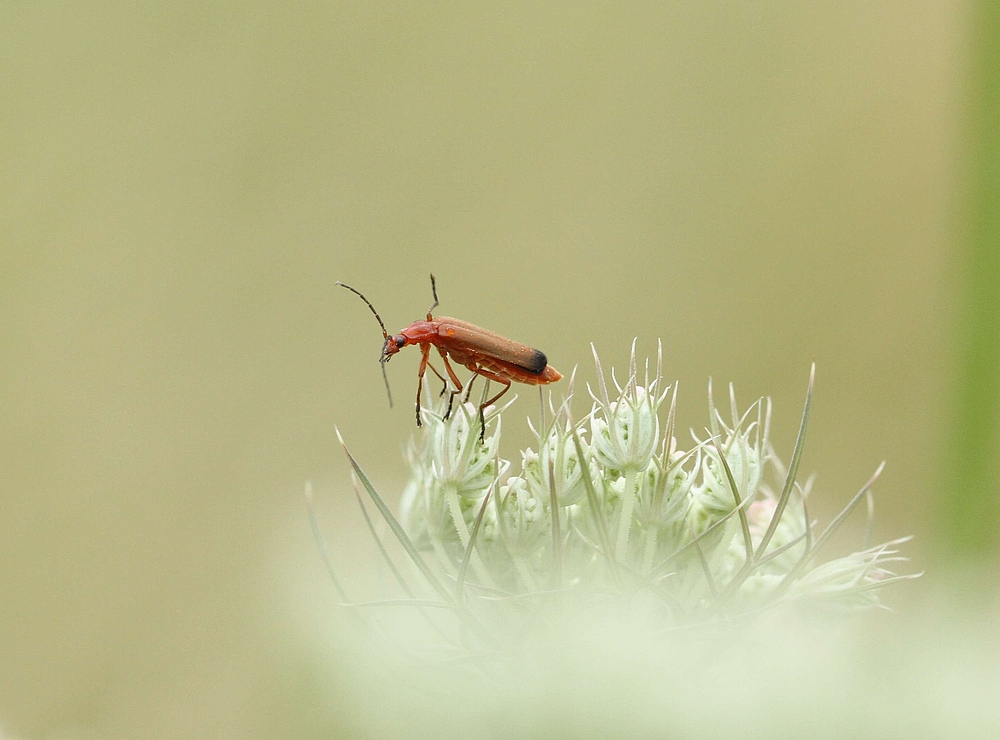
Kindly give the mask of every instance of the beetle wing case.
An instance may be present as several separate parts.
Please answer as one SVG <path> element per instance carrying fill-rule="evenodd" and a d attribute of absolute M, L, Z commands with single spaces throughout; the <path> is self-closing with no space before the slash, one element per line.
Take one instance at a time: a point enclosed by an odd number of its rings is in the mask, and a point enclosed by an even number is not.
<path fill-rule="evenodd" d="M 472 353 L 484 355 L 501 360 L 536 375 L 541 374 L 547 366 L 547 359 L 544 353 L 528 346 L 511 340 L 496 333 L 464 321 L 448 317 L 436 317 L 435 321 L 438 325 L 438 336 L 442 346 L 449 349 L 453 344 L 461 348 L 463 353 Z"/>

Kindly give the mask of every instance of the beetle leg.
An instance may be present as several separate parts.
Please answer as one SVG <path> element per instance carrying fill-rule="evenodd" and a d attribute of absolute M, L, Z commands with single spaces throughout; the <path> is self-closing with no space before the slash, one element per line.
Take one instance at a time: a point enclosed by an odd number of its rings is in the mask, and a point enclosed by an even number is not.
<path fill-rule="evenodd" d="M 511 384 L 511 380 L 479 367 L 475 372 L 487 379 L 500 383 L 504 386 L 502 390 L 494 396 L 479 406 L 479 416 L 481 424 L 481 428 L 480 439 L 481 443 L 485 443 L 485 426 L 484 409 L 488 406 L 495 404 L 504 394 L 510 390 Z"/>
<path fill-rule="evenodd" d="M 467 403 L 469 400 L 473 383 L 476 377 L 478 377 L 478 373 L 474 373 L 470 379 L 467 386 L 465 395 L 463 399 L 463 403 Z"/>
<path fill-rule="evenodd" d="M 430 343 L 421 345 L 422 358 L 418 370 L 418 385 L 416 399 L 416 422 L 418 427 L 423 426 L 420 415 L 421 407 L 421 395 L 423 378 L 429 361 Z"/>
<path fill-rule="evenodd" d="M 461 393 L 461 388 L 456 389 L 451 389 L 447 409 L 442 419 L 449 419 L 453 404 L 453 400 L 456 394 Z M 428 366 L 444 383 L 442 390 L 439 395 L 440 398 L 442 396 L 447 392 L 449 387 L 448 380 L 443 377 L 428 360 Z"/>
<path fill-rule="evenodd" d="M 433 302 L 427 312 L 426 319 L 428 321 L 432 321 L 432 312 L 439 304 L 438 297 L 436 291 L 436 282 L 432 273 L 430 277 L 432 288 Z"/>
<path fill-rule="evenodd" d="M 454 387 L 449 398 L 448 407 L 444 419 L 449 418 L 453 405 L 454 397 L 463 390 L 463 385 L 454 371 L 448 359 L 447 353 L 440 347 L 437 347 L 438 351 L 442 358 L 446 371 L 453 383 Z"/>
<path fill-rule="evenodd" d="M 447 420 L 450 416 L 453 406 L 454 396 L 462 391 L 459 389 L 453 389 L 450 393 L 449 397 L 448 406 L 445 414 L 443 418 Z"/>
<path fill-rule="evenodd" d="M 448 380 L 428 361 L 427 367 L 444 383 L 442 390 L 439 394 L 439 397 L 444 395 L 444 394 L 448 389 Z"/>

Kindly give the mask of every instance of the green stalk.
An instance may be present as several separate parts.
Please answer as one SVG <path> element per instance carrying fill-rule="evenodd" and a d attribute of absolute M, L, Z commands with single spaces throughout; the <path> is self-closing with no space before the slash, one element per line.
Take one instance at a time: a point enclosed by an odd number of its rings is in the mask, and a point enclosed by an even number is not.
<path fill-rule="evenodd" d="M 993 0 L 980 0 L 974 10 L 971 74 L 968 91 L 968 137 L 966 144 L 967 201 L 961 213 L 961 222 L 969 224 L 961 230 L 962 291 L 957 340 L 956 384 L 953 395 L 956 412 L 951 429 L 946 476 L 949 485 L 940 488 L 945 515 L 945 545 L 955 554 L 985 559 L 998 550 L 997 524 L 1000 519 L 997 460 L 1000 435 L 1000 321 L 1000 4 Z"/>
<path fill-rule="evenodd" d="M 519 555 L 513 558 L 517 570 L 520 577 L 524 583 L 528 592 L 535 592 L 539 590 L 537 582 L 524 558 Z"/>
<path fill-rule="evenodd" d="M 637 479 L 637 471 L 631 465 L 626 471 L 625 489 L 622 500 L 622 508 L 616 545 L 616 559 L 620 562 L 625 562 L 635 500 Z"/>
<path fill-rule="evenodd" d="M 655 525 L 645 531 L 645 550 L 642 569 L 642 575 L 648 576 L 652 568 L 658 543 L 658 537 L 659 527 Z"/>

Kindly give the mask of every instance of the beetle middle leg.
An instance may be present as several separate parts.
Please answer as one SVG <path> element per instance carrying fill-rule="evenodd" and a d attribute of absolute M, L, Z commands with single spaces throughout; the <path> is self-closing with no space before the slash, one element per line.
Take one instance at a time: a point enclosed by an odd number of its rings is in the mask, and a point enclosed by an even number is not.
<path fill-rule="evenodd" d="M 450 393 L 447 409 L 442 419 L 448 419 L 452 409 L 454 397 L 458 394 L 462 392 L 462 387 L 460 384 L 451 390 Z M 427 367 L 432 370 L 443 383 L 444 384 L 439 396 L 440 397 L 449 391 L 449 380 L 442 376 L 438 370 L 428 361 Z"/>
<path fill-rule="evenodd" d="M 442 381 L 443 387 L 439 394 L 439 397 L 443 397 L 444 393 L 448 391 L 449 383 L 447 379 L 428 361 L 427 367 Z"/>
<path fill-rule="evenodd" d="M 454 397 L 463 390 L 463 385 L 456 374 L 450 363 L 446 352 L 439 347 L 438 351 L 441 356 L 446 371 L 454 386 L 450 396 L 447 410 L 443 418 L 448 420 L 453 406 Z"/>
<path fill-rule="evenodd" d="M 426 369 L 429 368 L 445 384 L 440 396 L 448 389 L 448 382 L 434 366 L 429 362 L 430 344 L 421 345 L 422 356 L 418 372 L 418 385 L 416 403 L 417 426 L 423 426 L 420 417 L 422 384 Z M 454 385 L 449 397 L 448 407 L 443 418 L 448 419 L 452 409 L 454 397 L 463 390 L 463 385 L 455 373 L 449 362 L 446 354 L 438 348 L 443 360 L 448 375 Z"/>

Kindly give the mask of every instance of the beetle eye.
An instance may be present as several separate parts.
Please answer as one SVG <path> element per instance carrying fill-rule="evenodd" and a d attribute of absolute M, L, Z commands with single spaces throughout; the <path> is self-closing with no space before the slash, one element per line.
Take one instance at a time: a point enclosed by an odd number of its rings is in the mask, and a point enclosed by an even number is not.
<path fill-rule="evenodd" d="M 397 347 L 399 348 L 403 348 L 405 344 L 405 338 L 401 336 L 395 340 L 395 342 Z"/>

